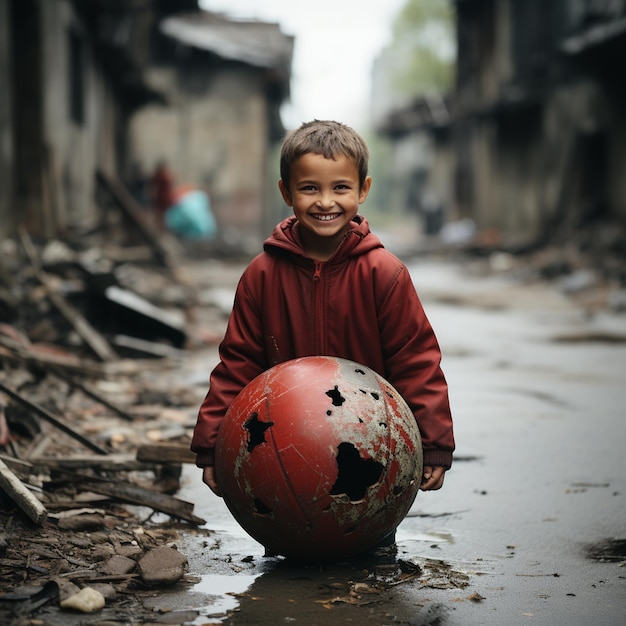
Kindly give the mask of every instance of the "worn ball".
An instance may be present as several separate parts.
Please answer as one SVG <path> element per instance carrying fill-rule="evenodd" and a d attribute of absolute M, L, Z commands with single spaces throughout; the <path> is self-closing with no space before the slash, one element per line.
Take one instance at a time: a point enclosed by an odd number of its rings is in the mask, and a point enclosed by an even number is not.
<path fill-rule="evenodd" d="M 409 511 L 419 489 L 423 463 L 421 439 L 413 414 L 401 396 L 386 380 L 369 368 L 345 359 L 315 356 L 284 362 L 262 373 L 242 390 L 230 407 L 220 427 L 216 449 L 216 475 L 227 507 L 244 530 L 273 553 L 294 559 L 320 561 L 349 557 L 372 548 L 396 528 Z"/>

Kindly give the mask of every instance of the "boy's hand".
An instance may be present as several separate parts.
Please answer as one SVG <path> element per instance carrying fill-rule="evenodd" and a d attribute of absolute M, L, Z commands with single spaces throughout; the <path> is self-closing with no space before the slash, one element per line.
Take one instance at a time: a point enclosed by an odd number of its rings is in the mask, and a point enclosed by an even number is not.
<path fill-rule="evenodd" d="M 436 490 L 441 488 L 443 484 L 446 470 L 446 468 L 438 466 L 424 466 L 422 481 L 420 487 L 421 491 Z"/>
<path fill-rule="evenodd" d="M 203 468 L 203 481 L 211 490 L 216 496 L 222 497 L 222 493 L 216 481 L 215 476 L 215 471 L 213 466 L 208 466 Z"/>

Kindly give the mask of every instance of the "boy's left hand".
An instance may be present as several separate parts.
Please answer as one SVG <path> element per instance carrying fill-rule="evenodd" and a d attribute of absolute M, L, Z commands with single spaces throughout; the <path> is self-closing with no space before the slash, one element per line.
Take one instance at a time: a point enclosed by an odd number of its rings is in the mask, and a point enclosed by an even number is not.
<path fill-rule="evenodd" d="M 443 484 L 446 470 L 446 468 L 439 466 L 424 466 L 422 481 L 420 487 L 421 491 L 436 490 L 441 488 Z"/>

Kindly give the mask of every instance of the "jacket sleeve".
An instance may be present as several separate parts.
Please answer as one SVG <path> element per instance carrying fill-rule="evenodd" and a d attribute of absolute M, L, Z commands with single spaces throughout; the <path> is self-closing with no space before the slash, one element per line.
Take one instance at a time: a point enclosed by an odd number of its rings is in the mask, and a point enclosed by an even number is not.
<path fill-rule="evenodd" d="M 199 410 L 191 444 L 191 450 L 196 453 L 196 464 L 201 467 L 213 465 L 217 435 L 220 424 L 233 400 L 249 382 L 266 369 L 261 326 L 260 312 L 248 288 L 251 270 L 246 270 L 238 283 L 233 306 L 224 338 L 219 347 L 219 362 L 211 373 L 208 392 Z"/>
<path fill-rule="evenodd" d="M 441 354 L 439 345 L 432 327 L 425 313 L 407 268 L 402 265 L 388 287 L 379 311 L 379 322 L 385 362 L 387 380 L 398 390 L 413 412 L 421 434 L 424 453 L 424 464 L 450 468 L 455 446 L 447 383 L 441 367 Z"/>

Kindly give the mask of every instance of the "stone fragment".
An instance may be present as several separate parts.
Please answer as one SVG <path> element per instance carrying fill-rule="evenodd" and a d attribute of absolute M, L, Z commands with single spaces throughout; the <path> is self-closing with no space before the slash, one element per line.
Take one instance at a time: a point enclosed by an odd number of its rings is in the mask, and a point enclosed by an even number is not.
<path fill-rule="evenodd" d="M 135 561 L 124 556 L 114 555 L 99 568 L 102 573 L 115 576 L 128 574 L 133 571 L 136 565 Z"/>
<path fill-rule="evenodd" d="M 186 557 L 173 548 L 167 547 L 159 547 L 149 551 L 138 563 L 141 575 L 144 581 L 149 584 L 170 584 L 179 580 L 184 574 L 185 568 L 187 561 Z"/>
<path fill-rule="evenodd" d="M 57 577 L 56 581 L 59 591 L 59 601 L 62 602 L 75 595 L 80 591 L 80 587 L 79 587 L 70 581 L 61 577 Z"/>
<path fill-rule="evenodd" d="M 143 550 L 138 545 L 132 544 L 125 544 L 116 546 L 115 550 L 119 555 L 131 558 L 142 554 Z"/>
<path fill-rule="evenodd" d="M 60 603 L 61 608 L 66 609 L 71 609 L 86 613 L 90 613 L 101 610 L 105 605 L 105 600 L 103 595 L 99 592 L 89 587 L 85 587 L 81 591 L 65 600 Z"/>
<path fill-rule="evenodd" d="M 61 518 L 58 523 L 58 529 L 74 531 L 84 531 L 102 529 L 104 522 L 102 515 L 92 514 L 84 514 L 82 515 L 78 515 Z"/>
<path fill-rule="evenodd" d="M 112 600 L 117 596 L 117 592 L 114 586 L 108 583 L 92 583 L 91 588 L 101 593 L 105 600 Z"/>
<path fill-rule="evenodd" d="M 105 561 L 111 558 L 115 553 L 114 547 L 109 544 L 102 544 L 96 546 L 91 552 L 91 556 L 93 561 Z"/>

